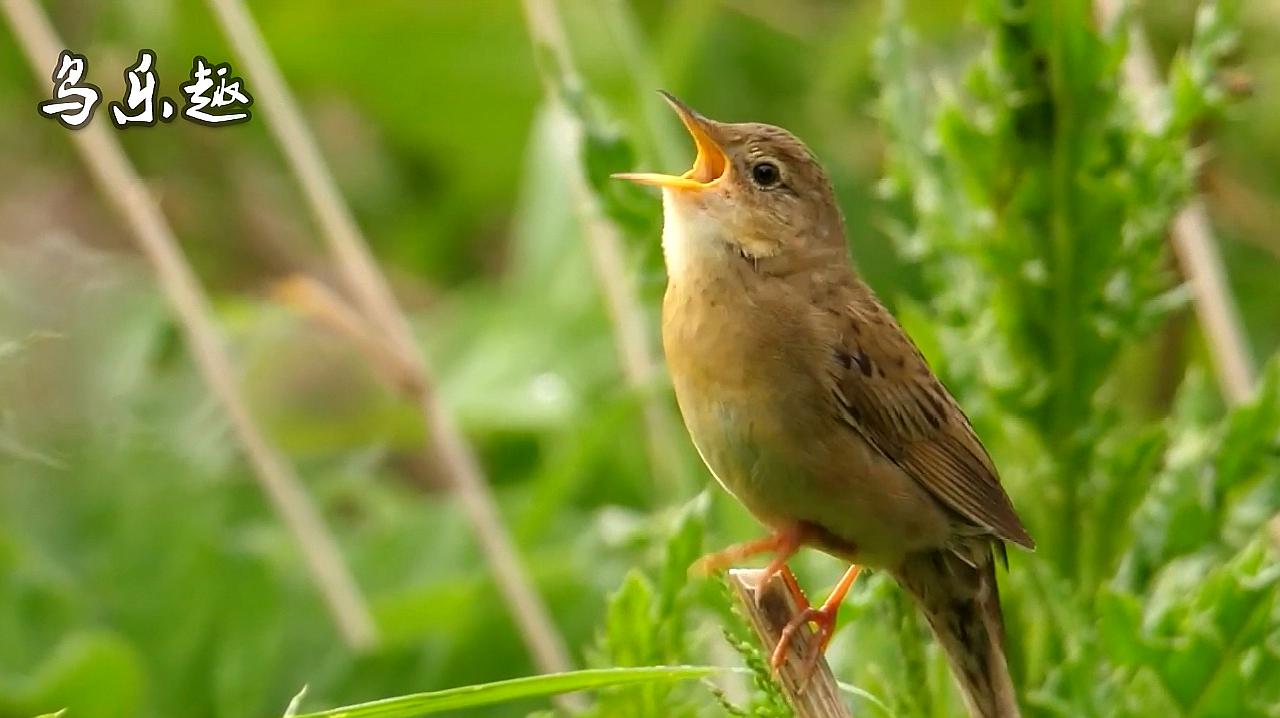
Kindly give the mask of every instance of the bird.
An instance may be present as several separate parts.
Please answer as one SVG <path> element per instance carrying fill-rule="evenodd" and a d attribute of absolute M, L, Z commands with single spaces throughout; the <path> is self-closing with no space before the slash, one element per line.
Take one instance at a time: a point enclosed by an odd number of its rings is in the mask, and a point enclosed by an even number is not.
<path fill-rule="evenodd" d="M 839 606 L 862 566 L 888 572 L 916 601 L 947 657 L 971 717 L 1010 718 L 1020 714 L 1005 655 L 1003 621 L 994 569 L 998 558 L 1007 563 L 1007 543 L 1033 551 L 1035 546 L 999 479 L 995 464 L 952 394 L 941 383 L 916 345 L 854 268 L 832 182 L 811 150 L 790 132 L 770 124 L 715 122 L 666 92 L 662 94 L 695 142 L 694 167 L 680 175 L 628 172 L 613 177 L 662 189 L 662 252 L 668 280 L 662 304 L 662 344 L 677 403 L 694 447 L 713 477 L 765 527 L 767 535 L 706 556 L 697 563 L 703 571 L 720 570 L 752 555 L 773 554 L 757 586 L 781 573 L 789 579 L 787 563 L 802 547 L 817 549 L 851 565 L 821 607 L 807 606 L 784 630 L 771 659 L 776 670 L 785 659 L 786 645 L 801 626 L 816 625 L 822 651 L 832 635 Z"/>

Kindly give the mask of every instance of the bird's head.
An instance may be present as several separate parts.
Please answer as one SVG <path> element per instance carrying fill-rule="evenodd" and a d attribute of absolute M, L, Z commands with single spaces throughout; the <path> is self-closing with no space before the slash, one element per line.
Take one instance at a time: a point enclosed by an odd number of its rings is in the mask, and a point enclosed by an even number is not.
<path fill-rule="evenodd" d="M 756 123 L 723 123 L 706 118 L 664 91 L 663 96 L 674 109 L 695 142 L 697 154 L 693 167 L 680 176 L 651 173 L 617 173 L 613 177 L 662 188 L 664 208 L 664 248 L 669 272 L 675 274 L 695 263 L 821 254 L 844 251 L 843 224 L 829 180 L 810 150 L 796 137 L 780 127 Z"/>

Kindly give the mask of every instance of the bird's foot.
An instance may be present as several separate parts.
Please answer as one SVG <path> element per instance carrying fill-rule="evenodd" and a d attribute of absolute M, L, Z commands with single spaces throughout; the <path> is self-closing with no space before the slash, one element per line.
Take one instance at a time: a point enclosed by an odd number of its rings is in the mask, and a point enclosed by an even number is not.
<path fill-rule="evenodd" d="M 754 594 L 756 605 L 759 606 L 766 587 L 776 576 L 781 575 L 789 591 L 800 600 L 796 601 L 801 605 L 808 607 L 808 601 L 799 587 L 797 580 L 787 565 L 787 561 L 794 555 L 799 546 L 798 542 L 794 545 L 778 548 L 778 552 L 773 559 L 758 575 Z"/>
<path fill-rule="evenodd" d="M 785 626 L 771 655 L 770 664 L 775 672 L 779 671 L 786 662 L 788 653 L 797 633 L 811 622 L 816 626 L 816 647 L 806 658 L 801 677 L 802 685 L 808 681 L 825 651 L 834 633 L 839 606 L 855 580 L 860 570 L 859 566 L 854 565 L 848 569 L 832 592 L 820 607 L 814 608 L 805 600 L 797 601 L 802 609 Z"/>
<path fill-rule="evenodd" d="M 789 558 L 798 550 L 804 539 L 804 531 L 802 526 L 798 525 L 754 540 L 732 545 L 720 551 L 704 555 L 692 564 L 689 569 L 689 574 L 695 577 L 704 578 L 724 571 L 743 559 L 765 553 L 773 553 L 778 554 L 766 570 L 767 578 L 779 572 Z"/>
<path fill-rule="evenodd" d="M 689 568 L 688 572 L 691 577 L 704 578 L 722 573 L 741 560 L 762 553 L 770 552 L 776 549 L 777 541 L 776 535 L 772 535 L 733 545 L 722 550 L 704 555 L 695 561 Z"/>
<path fill-rule="evenodd" d="M 810 623 L 816 624 L 817 629 L 815 635 L 818 643 L 805 659 L 800 678 L 802 686 L 811 677 L 834 632 L 838 608 L 825 606 L 815 608 L 807 605 L 785 626 L 771 655 L 770 664 L 775 673 L 779 672 L 785 663 L 796 634 Z"/>

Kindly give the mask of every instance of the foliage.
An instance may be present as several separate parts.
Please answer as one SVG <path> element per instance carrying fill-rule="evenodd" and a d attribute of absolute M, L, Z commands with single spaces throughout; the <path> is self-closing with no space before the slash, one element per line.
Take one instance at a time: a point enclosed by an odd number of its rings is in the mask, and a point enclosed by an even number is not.
<path fill-rule="evenodd" d="M 659 558 L 661 565 L 656 586 L 641 570 L 633 568 L 610 599 L 593 663 L 604 666 L 641 666 L 678 661 L 694 654 L 686 624 L 686 615 L 692 598 L 687 579 L 687 567 L 700 555 L 706 502 L 705 494 L 697 498 L 681 512 Z M 609 692 L 601 695 L 594 709 L 595 715 L 643 718 L 652 715 L 686 716 L 696 714 L 695 699 L 688 691 L 678 693 L 679 686 L 667 684 L 650 684 L 627 690 Z"/>
<path fill-rule="evenodd" d="M 908 314 L 952 386 L 960 390 L 1002 456 L 1001 467 L 1042 546 L 1036 557 L 1012 561 L 1009 629 L 1014 670 L 1038 715 L 1261 715 L 1276 702 L 1268 681 L 1280 665 L 1276 652 L 1277 578 L 1260 524 L 1277 509 L 1280 386 L 1273 366 L 1256 399 L 1219 420 L 1208 418 L 1203 387 L 1190 381 L 1170 419 L 1152 422 L 1125 410 L 1115 383 L 1133 379 L 1123 363 L 1135 340 L 1159 326 L 1180 296 L 1164 268 L 1164 231 L 1187 194 L 1191 130 L 1222 102 L 1212 72 L 1232 46 L 1233 5 L 1205 4 L 1191 45 L 1173 64 L 1170 88 L 1152 125 L 1143 122 L 1133 97 L 1120 91 L 1119 66 L 1126 48 L 1124 27 L 1094 32 L 1088 3 L 980 3 L 993 40 L 958 92 L 942 77 L 935 101 L 910 63 L 910 35 L 891 15 L 878 52 L 885 88 L 881 110 L 892 141 L 889 193 L 908 202 L 908 223 L 895 233 L 905 254 L 921 262 L 933 302 Z"/>
<path fill-rule="evenodd" d="M 716 672 L 716 668 L 684 666 L 680 667 L 646 667 L 591 669 L 567 673 L 533 676 L 370 702 L 365 704 L 299 715 L 295 718 L 409 718 L 465 708 L 508 702 L 514 699 L 638 683 L 652 687 L 668 682 L 700 678 Z"/>
<path fill-rule="evenodd" d="M 301 710 L 457 710 L 497 717 L 547 710 L 551 692 L 591 688 L 591 716 L 786 715 L 761 653 L 714 582 L 689 581 L 684 569 L 699 552 L 751 536 L 756 525 L 717 489 L 691 499 L 653 488 L 636 392 L 621 385 L 610 332 L 569 200 L 560 126 L 538 107 L 541 88 L 517 5 L 389 2 L 376 13 L 282 0 L 253 7 L 355 210 L 410 309 L 447 403 L 479 450 L 509 527 L 582 672 L 537 678 L 459 513 L 421 452 L 418 414 L 380 380 L 351 347 L 263 299 L 257 289 L 294 270 L 325 272 L 301 206 L 260 122 L 212 133 L 175 125 L 123 136 L 211 291 L 256 415 L 300 471 L 371 601 L 385 643 L 365 656 L 344 648 L 197 377 L 168 312 L 110 213 L 85 189 L 62 130 L 40 123 L 17 49 L 0 33 L 0 174 L 24 179 L 0 189 L 0 224 L 23 236 L 0 237 L 0 718 L 24 718 L 65 708 L 68 718 L 280 715 L 300 684 L 312 686 Z M 1265 525 L 1280 507 L 1280 365 L 1272 361 L 1253 402 L 1224 410 L 1208 378 L 1200 338 L 1177 339 L 1188 310 L 1163 242 L 1167 225 L 1206 160 L 1192 145 L 1211 129 L 1222 156 L 1209 164 L 1270 200 L 1279 153 L 1267 103 L 1274 24 L 1226 1 L 1203 4 L 1194 23 L 1146 17 L 1169 78 L 1150 125 L 1119 83 L 1125 33 L 1095 26 L 1086 1 L 888 4 L 872 51 L 874 4 L 798 3 L 621 3 L 559 3 L 579 68 L 550 68 L 583 128 L 582 168 L 605 213 L 621 232 L 648 308 L 662 287 L 654 196 L 604 178 L 631 165 L 676 172 L 688 151 L 675 120 L 652 110 L 663 85 L 715 118 L 771 120 L 806 138 L 834 175 L 860 270 L 885 297 L 974 420 L 1041 549 L 1012 555 L 1003 583 L 1012 667 L 1028 716 L 1267 716 L 1280 704 L 1280 576 Z M 829 656 L 858 716 L 942 717 L 962 711 L 945 664 L 907 599 L 881 574 L 854 589 Z M 55 0 L 47 4 L 70 44 L 86 48 L 106 95 L 119 93 L 118 48 L 156 47 L 166 87 L 182 55 L 231 56 L 196 2 L 117 3 L 91 9 Z M 1264 357 L 1280 342 L 1270 224 L 1211 193 L 1251 336 Z M 1246 50 L 1259 58 L 1259 101 L 1228 108 L 1221 80 L 1243 25 Z M 834 565 L 806 552 L 794 565 L 807 588 L 835 578 Z M 690 476 L 704 474 L 690 447 L 681 447 Z"/>

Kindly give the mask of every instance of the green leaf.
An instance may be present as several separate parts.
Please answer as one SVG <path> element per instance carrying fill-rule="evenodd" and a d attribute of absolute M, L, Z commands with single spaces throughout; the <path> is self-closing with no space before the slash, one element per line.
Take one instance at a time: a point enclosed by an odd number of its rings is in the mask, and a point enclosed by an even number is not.
<path fill-rule="evenodd" d="M 87 718 L 125 718 L 138 715 L 143 693 L 143 663 L 135 648 L 118 635 L 104 632 L 86 632 L 72 635 L 59 644 L 47 660 L 37 668 L 28 686 L 26 702 L 37 710 L 52 706 L 67 706 L 61 710 Z"/>
<path fill-rule="evenodd" d="M 624 666 L 643 666 L 655 652 L 654 619 L 655 598 L 653 586 L 647 577 L 636 568 L 627 574 L 622 585 L 609 601 L 606 620 L 606 640 L 612 664 Z"/>
<path fill-rule="evenodd" d="M 452 710 L 498 704 L 520 699 L 543 697 L 576 691 L 655 683 L 666 683 L 699 679 L 715 674 L 723 669 L 704 666 L 658 666 L 648 667 L 590 669 L 554 674 L 527 677 L 398 697 L 300 715 L 296 718 L 410 718 Z"/>
<path fill-rule="evenodd" d="M 304 685 L 294 697 L 290 701 L 283 715 L 283 718 L 296 718 L 300 709 L 301 704 L 307 693 L 308 687 Z"/>
<path fill-rule="evenodd" d="M 659 587 L 658 611 L 660 616 L 671 616 L 675 611 L 679 595 L 688 583 L 688 569 L 702 553 L 707 511 L 710 503 L 709 495 L 703 490 L 682 508 L 676 521 L 676 526 L 667 542 Z"/>

